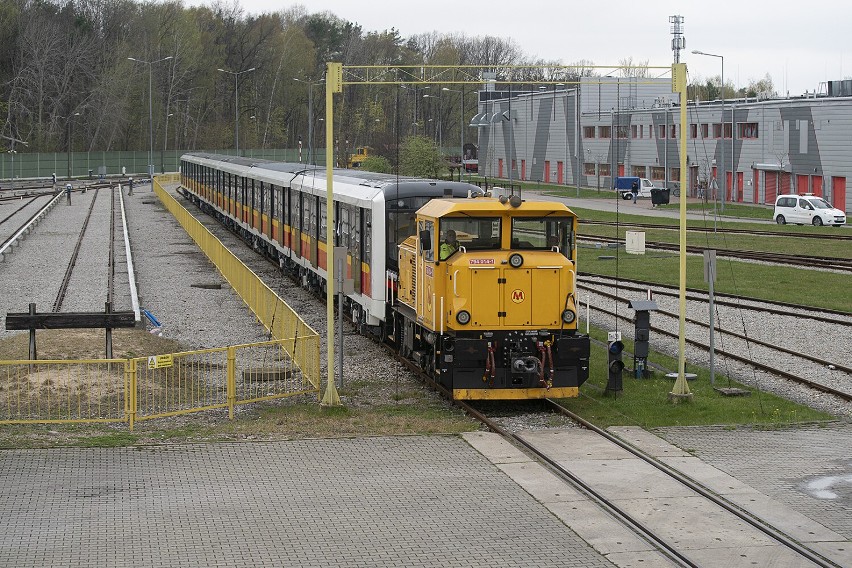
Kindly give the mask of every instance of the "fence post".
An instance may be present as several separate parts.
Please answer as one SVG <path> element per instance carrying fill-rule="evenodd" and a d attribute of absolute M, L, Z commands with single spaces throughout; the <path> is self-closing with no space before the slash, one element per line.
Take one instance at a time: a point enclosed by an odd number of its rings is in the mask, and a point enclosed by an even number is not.
<path fill-rule="evenodd" d="M 229 419 L 233 419 L 233 413 L 236 395 L 235 374 L 235 348 L 231 345 L 227 350 L 227 396 L 229 412 Z"/>
<path fill-rule="evenodd" d="M 136 392 L 137 392 L 137 359 L 125 360 L 125 382 L 126 388 L 125 397 L 125 409 L 129 424 L 130 431 L 133 430 L 137 408 Z"/>

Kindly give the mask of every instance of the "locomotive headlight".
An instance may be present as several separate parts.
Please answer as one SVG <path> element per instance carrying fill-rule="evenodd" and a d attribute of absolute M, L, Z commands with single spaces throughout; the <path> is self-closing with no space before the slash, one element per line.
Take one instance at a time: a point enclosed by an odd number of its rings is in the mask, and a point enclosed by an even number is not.
<path fill-rule="evenodd" d="M 471 316 L 469 312 L 464 310 L 462 310 L 457 313 L 456 317 L 458 324 L 465 325 L 469 323 L 471 319 Z"/>
<path fill-rule="evenodd" d="M 562 321 L 567 324 L 570 324 L 574 322 L 576 318 L 576 315 L 574 311 L 570 309 L 565 309 L 562 313 Z"/>
<path fill-rule="evenodd" d="M 517 253 L 513 253 L 515 254 L 510 255 L 508 259 L 509 265 L 515 268 L 518 268 L 523 265 L 524 260 L 522 256 Z"/>

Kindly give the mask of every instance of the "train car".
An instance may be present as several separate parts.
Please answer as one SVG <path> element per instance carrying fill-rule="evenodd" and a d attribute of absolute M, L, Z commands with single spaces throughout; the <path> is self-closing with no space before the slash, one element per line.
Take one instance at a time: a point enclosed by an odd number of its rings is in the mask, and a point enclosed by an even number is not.
<path fill-rule="evenodd" d="M 255 249 L 278 262 L 282 268 L 297 277 L 305 288 L 324 292 L 327 278 L 326 249 L 326 169 L 302 164 L 202 153 L 190 153 L 181 157 L 182 192 L 253 245 Z M 355 291 L 345 300 L 350 316 L 363 332 L 369 331 L 381 337 L 386 333 L 390 298 L 395 297 L 395 287 L 398 280 L 398 245 L 415 232 L 414 218 L 417 210 L 432 198 L 444 196 L 464 198 L 481 191 L 477 186 L 465 183 L 411 178 L 336 168 L 333 173 L 335 236 L 334 246 L 347 247 L 346 267 L 347 277 L 353 279 Z"/>
<path fill-rule="evenodd" d="M 407 239 L 400 249 L 400 281 L 394 339 L 402 352 L 434 375 L 437 381 L 451 391 L 454 399 L 478 400 L 574 397 L 589 374 L 589 336 L 577 333 L 576 268 L 576 216 L 563 204 L 551 202 L 524 202 L 515 195 L 511 198 L 434 199 L 417 212 L 417 235 Z"/>
<path fill-rule="evenodd" d="M 335 246 L 347 248 L 346 270 L 356 289 L 345 297 L 345 309 L 361 333 L 372 333 L 427 370 L 458 399 L 517 399 L 576 396 L 588 373 L 589 338 L 577 333 L 575 298 L 576 217 L 563 204 L 487 198 L 477 186 L 464 183 L 409 178 L 336 168 L 333 172 L 334 194 Z M 326 257 L 326 171 L 315 166 L 193 152 L 181 157 L 182 192 L 295 277 L 308 289 L 324 292 L 328 276 Z M 438 241 L 442 233 L 458 236 L 454 245 Z"/>

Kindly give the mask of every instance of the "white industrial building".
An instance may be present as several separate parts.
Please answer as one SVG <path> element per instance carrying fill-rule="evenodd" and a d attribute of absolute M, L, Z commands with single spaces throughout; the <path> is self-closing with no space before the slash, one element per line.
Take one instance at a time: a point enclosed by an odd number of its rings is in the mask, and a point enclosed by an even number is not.
<path fill-rule="evenodd" d="M 671 92 L 671 79 L 608 78 L 584 77 L 578 86 L 549 85 L 537 91 L 494 90 L 493 82 L 480 92 L 479 112 L 470 123 L 479 130 L 479 170 L 482 175 L 513 180 L 535 181 L 611 189 L 613 174 L 647 177 L 660 185 L 680 178 L 680 136 L 684 133 L 680 120 L 679 96 Z M 852 196 L 847 197 L 847 178 L 852 177 L 852 92 L 852 81 L 831 81 L 825 94 L 779 99 L 738 99 L 722 101 L 687 101 L 687 137 L 688 195 L 697 196 L 705 190 L 713 198 L 715 187 L 721 187 L 721 171 L 725 171 L 725 201 L 772 204 L 777 194 L 792 192 L 819 194 L 836 207 L 849 213 Z"/>

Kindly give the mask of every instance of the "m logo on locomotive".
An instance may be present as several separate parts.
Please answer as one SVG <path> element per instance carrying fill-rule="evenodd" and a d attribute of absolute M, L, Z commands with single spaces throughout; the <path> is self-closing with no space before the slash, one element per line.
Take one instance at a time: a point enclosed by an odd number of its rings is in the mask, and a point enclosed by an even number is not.
<path fill-rule="evenodd" d="M 511 298 L 514 303 L 519 304 L 524 302 L 525 298 L 525 294 L 523 290 L 519 289 L 512 290 L 512 296 Z"/>

